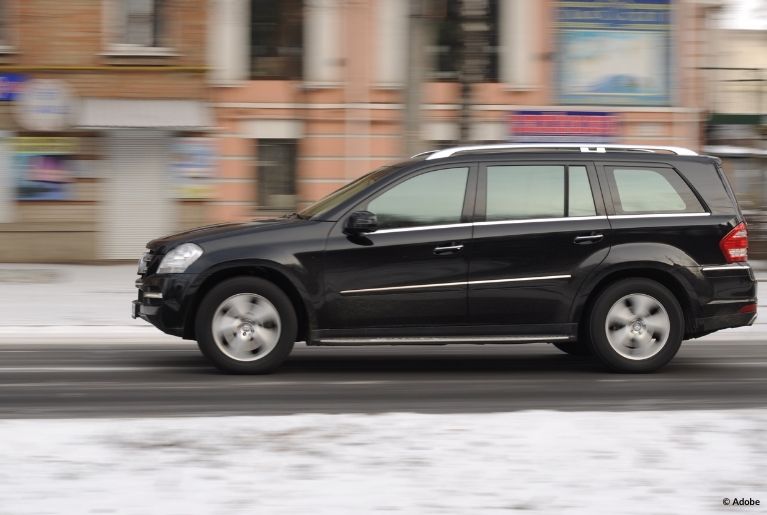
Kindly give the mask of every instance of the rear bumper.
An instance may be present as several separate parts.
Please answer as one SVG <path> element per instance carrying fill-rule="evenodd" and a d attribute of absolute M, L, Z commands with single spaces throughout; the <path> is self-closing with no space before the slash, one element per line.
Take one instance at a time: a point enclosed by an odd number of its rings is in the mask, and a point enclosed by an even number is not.
<path fill-rule="evenodd" d="M 699 337 L 719 330 L 736 327 L 749 326 L 753 324 L 757 316 L 757 313 L 734 313 L 736 314 L 723 315 L 701 318 L 696 319 L 696 329 L 694 337 Z"/>

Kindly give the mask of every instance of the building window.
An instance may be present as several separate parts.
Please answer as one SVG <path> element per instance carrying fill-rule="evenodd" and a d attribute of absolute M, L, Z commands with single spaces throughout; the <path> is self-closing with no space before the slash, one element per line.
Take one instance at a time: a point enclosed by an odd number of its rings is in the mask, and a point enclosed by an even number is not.
<path fill-rule="evenodd" d="M 8 11 L 7 0 L 0 0 L 0 47 L 4 47 L 9 45 L 8 26 Z"/>
<path fill-rule="evenodd" d="M 112 35 L 110 43 L 114 50 L 127 51 L 138 49 L 156 49 L 166 47 L 165 36 L 165 0 L 112 0 L 108 3 L 112 21 Z"/>
<path fill-rule="evenodd" d="M 430 79 L 440 81 L 458 81 L 461 64 L 463 49 L 463 45 L 461 29 L 461 0 L 446 0 L 444 16 L 436 22 L 435 33 L 435 45 L 429 49 L 433 66 Z M 486 67 L 485 80 L 491 82 L 498 81 L 499 33 L 498 19 L 499 20 L 498 0 L 487 0 L 488 9 L 485 54 L 487 60 Z"/>
<path fill-rule="evenodd" d="M 302 79 L 303 31 L 303 0 L 297 0 L 251 0 L 251 25 L 250 44 L 251 64 L 250 75 L 252 79 Z"/>
<path fill-rule="evenodd" d="M 283 140 L 263 139 L 257 141 L 258 164 L 257 168 L 258 188 L 258 203 L 260 208 L 278 210 L 294 210 L 296 203 L 296 188 L 295 184 L 297 155 L 297 140 Z"/>

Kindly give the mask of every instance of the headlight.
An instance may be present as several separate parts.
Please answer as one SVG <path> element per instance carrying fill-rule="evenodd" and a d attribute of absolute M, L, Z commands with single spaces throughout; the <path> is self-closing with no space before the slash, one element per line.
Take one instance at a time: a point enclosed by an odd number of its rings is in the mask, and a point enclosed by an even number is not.
<path fill-rule="evenodd" d="M 160 264 L 157 273 L 182 273 L 202 255 L 203 251 L 198 245 L 191 243 L 185 243 L 175 248 L 165 255 Z"/>

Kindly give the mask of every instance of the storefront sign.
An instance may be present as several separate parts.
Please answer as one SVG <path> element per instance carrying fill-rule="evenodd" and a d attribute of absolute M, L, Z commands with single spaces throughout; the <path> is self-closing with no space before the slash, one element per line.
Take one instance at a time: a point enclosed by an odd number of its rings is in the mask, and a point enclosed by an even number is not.
<path fill-rule="evenodd" d="M 13 101 L 17 98 L 18 93 L 26 80 L 26 76 L 14 73 L 2 73 L 0 76 L 0 101 Z"/>
<path fill-rule="evenodd" d="M 17 137 L 10 140 L 10 146 L 13 153 L 13 167 L 17 180 L 17 199 L 22 200 L 68 200 L 72 198 L 72 184 L 75 178 L 74 163 L 70 156 L 76 153 L 78 148 L 78 139 L 71 137 Z"/>
<path fill-rule="evenodd" d="M 559 0 L 558 19 L 559 36 L 558 78 L 559 101 L 566 104 L 623 105 L 670 105 L 670 34 L 671 0 L 616 0 L 609 2 L 590 0 Z"/>
<path fill-rule="evenodd" d="M 196 138 L 188 138 L 179 138 L 174 142 L 173 173 L 177 186 L 177 197 L 181 199 L 198 200 L 209 198 L 214 194 L 212 180 L 215 174 L 215 141 L 211 138 L 200 137 Z"/>
<path fill-rule="evenodd" d="M 510 141 L 531 143 L 558 142 L 562 143 L 567 142 L 607 142 L 615 140 L 619 134 L 619 122 L 617 113 L 601 112 L 557 111 L 514 111 L 509 116 L 509 137 Z"/>
<path fill-rule="evenodd" d="M 64 81 L 51 79 L 34 79 L 25 83 L 16 100 L 16 113 L 19 122 L 24 128 L 35 131 L 57 131 L 67 129 L 71 124 L 74 114 L 75 107 L 74 98 L 68 86 Z"/>

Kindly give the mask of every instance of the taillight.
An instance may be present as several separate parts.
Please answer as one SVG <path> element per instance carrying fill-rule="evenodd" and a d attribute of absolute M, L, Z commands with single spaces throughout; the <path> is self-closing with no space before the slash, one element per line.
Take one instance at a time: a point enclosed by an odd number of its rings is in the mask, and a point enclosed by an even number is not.
<path fill-rule="evenodd" d="M 726 235 L 720 242 L 720 248 L 725 258 L 728 263 L 741 262 L 747 261 L 748 243 L 748 232 L 745 222 L 741 222 Z"/>

